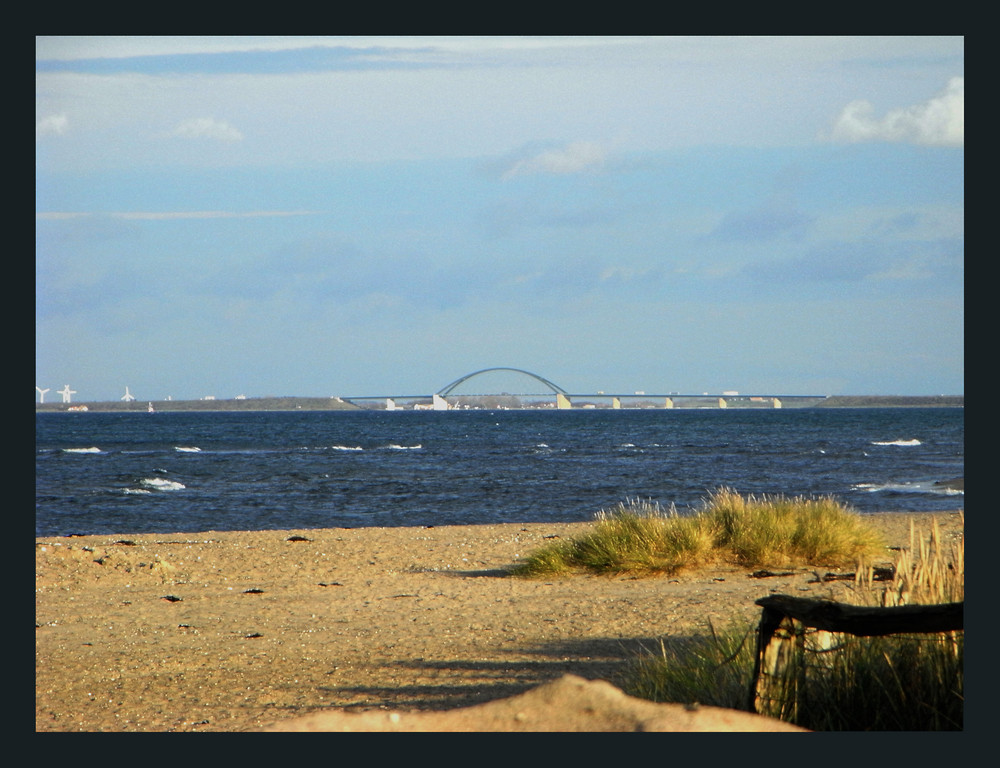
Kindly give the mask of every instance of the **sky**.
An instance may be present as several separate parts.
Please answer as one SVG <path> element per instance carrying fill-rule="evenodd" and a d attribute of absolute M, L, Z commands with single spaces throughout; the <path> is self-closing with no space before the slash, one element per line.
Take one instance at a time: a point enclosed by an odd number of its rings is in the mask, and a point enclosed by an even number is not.
<path fill-rule="evenodd" d="M 943 37 L 36 37 L 36 389 L 73 389 L 72 401 L 118 400 L 128 390 L 140 400 L 289 396 L 429 395 L 468 373 L 498 366 L 530 371 L 574 393 L 964 394 L 964 38 Z"/>

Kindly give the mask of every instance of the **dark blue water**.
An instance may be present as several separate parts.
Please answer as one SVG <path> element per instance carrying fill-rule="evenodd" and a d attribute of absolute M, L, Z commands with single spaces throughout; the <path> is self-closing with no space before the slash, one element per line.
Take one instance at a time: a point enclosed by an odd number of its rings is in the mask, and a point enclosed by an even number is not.
<path fill-rule="evenodd" d="M 649 499 L 685 511 L 697 507 L 713 489 L 725 486 L 744 494 L 830 495 L 864 513 L 884 511 L 944 511 L 964 508 L 964 494 L 948 493 L 933 483 L 964 475 L 964 408 L 881 408 L 877 409 L 477 411 L 454 412 L 134 413 L 36 414 L 36 536 L 342 527 L 584 521 L 626 499 Z"/>

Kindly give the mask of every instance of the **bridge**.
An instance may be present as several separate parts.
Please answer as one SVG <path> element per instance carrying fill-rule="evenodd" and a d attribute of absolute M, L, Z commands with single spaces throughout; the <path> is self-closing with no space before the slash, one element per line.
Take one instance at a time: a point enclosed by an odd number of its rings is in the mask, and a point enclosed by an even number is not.
<path fill-rule="evenodd" d="M 729 391 L 718 394 L 684 394 L 675 392 L 655 394 L 638 391 L 630 393 L 571 393 L 544 377 L 523 369 L 507 367 L 491 367 L 472 372 L 458 378 L 431 395 L 370 395 L 339 398 L 345 402 L 367 409 L 402 410 L 452 410 L 486 408 L 555 408 L 560 410 L 578 408 L 609 408 L 613 409 L 642 408 L 762 408 L 804 407 L 823 401 L 827 395 L 747 394 Z M 512 373 L 530 380 L 532 388 L 541 385 L 545 392 L 456 392 L 469 382 L 496 372 Z M 485 401 L 494 403 L 489 405 L 476 401 Z"/>

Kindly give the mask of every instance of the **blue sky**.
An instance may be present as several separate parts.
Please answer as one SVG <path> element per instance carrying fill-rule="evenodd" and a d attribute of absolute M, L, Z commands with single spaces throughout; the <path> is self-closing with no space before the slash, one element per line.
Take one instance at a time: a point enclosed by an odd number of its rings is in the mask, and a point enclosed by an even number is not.
<path fill-rule="evenodd" d="M 964 394 L 964 38 L 396 37 L 38 37 L 36 41 L 36 387 L 75 389 L 74 400 L 117 400 L 127 387 L 140 399 L 300 395 L 429 394 L 472 371 L 501 365 L 533 371 L 572 392 L 723 392 L 806 394 Z"/>

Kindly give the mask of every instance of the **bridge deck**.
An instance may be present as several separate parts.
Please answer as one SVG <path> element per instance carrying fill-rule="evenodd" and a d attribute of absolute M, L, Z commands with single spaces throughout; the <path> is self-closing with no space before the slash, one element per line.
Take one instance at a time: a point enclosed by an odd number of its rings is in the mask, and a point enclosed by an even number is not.
<path fill-rule="evenodd" d="M 687 394 L 667 393 L 663 394 L 651 393 L 613 393 L 599 392 L 597 393 L 566 393 L 565 397 L 578 398 L 630 398 L 663 399 L 668 398 L 676 399 L 691 398 L 704 399 L 708 398 L 739 399 L 752 399 L 756 398 L 769 399 L 777 398 L 782 399 L 827 399 L 828 395 L 753 394 L 729 394 L 715 393 Z M 542 393 L 470 393 L 452 394 L 444 397 L 485 397 L 502 396 L 525 397 L 554 397 L 556 393 L 552 392 Z M 413 399 L 431 399 L 433 394 L 421 395 L 377 395 L 343 396 L 344 400 L 373 400 L 390 398 L 406 400 Z"/>

